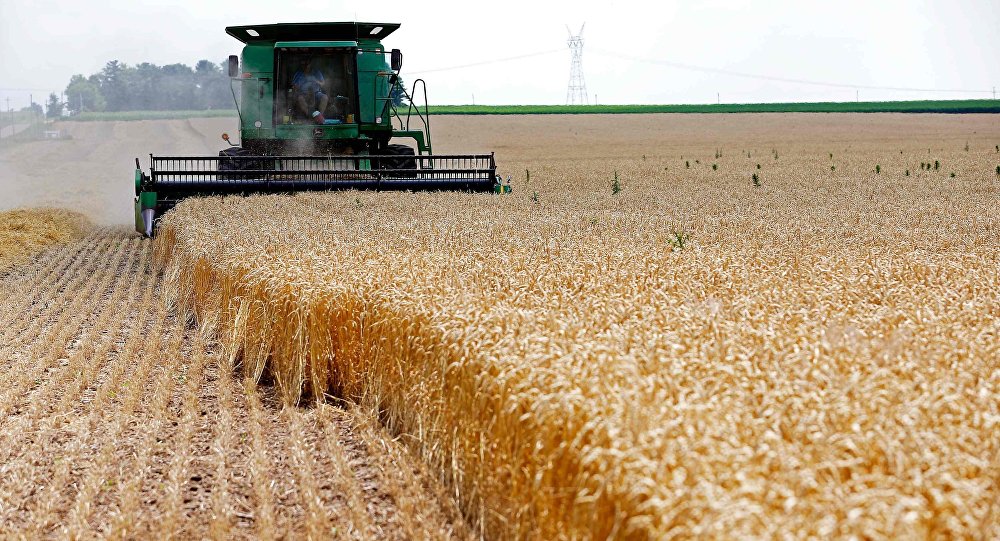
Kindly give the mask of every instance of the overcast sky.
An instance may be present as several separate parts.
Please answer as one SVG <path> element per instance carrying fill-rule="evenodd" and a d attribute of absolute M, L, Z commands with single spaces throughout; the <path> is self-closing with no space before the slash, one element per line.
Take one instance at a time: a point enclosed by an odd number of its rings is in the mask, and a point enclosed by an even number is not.
<path fill-rule="evenodd" d="M 190 65 L 205 57 L 217 62 L 240 52 L 241 44 L 224 33 L 224 26 L 281 22 L 344 21 L 400 22 L 403 26 L 384 43 L 404 51 L 403 79 L 426 78 L 431 104 L 479 104 L 564 104 L 570 65 L 566 25 L 575 31 L 585 22 L 583 66 L 589 96 L 601 103 L 728 103 L 794 101 L 845 101 L 907 99 L 990 98 L 994 86 L 1000 87 L 1000 0 L 902 1 L 755 1 L 567 2 L 564 7 L 545 2 L 397 2 L 277 1 L 271 0 L 146 2 L 139 0 L 65 1 L 43 0 L 0 0 L 0 106 L 25 107 L 29 91 L 40 102 L 50 92 L 64 89 L 72 73 L 93 74 L 112 58 L 131 64 L 147 61 L 160 65 L 180 62 Z M 964 92 L 927 92 L 901 89 L 960 90 Z"/>

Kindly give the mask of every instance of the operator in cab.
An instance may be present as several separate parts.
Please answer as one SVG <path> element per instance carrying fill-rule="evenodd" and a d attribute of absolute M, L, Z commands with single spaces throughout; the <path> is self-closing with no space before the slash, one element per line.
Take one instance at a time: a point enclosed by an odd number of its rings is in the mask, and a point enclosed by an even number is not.
<path fill-rule="evenodd" d="M 325 78 L 320 70 L 313 67 L 311 59 L 302 57 L 298 69 L 292 77 L 292 90 L 296 104 L 301 112 L 308 118 L 312 119 L 316 124 L 323 124 L 325 120 L 323 113 L 328 106 L 329 98 L 325 91 Z"/>

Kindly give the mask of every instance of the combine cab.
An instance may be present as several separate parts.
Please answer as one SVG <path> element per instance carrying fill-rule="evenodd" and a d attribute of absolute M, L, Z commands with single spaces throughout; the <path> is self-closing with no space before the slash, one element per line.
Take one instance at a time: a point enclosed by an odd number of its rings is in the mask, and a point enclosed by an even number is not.
<path fill-rule="evenodd" d="M 432 151 L 425 83 L 418 78 L 407 93 L 399 77 L 403 54 L 397 49 L 386 52 L 381 41 L 400 26 L 386 23 L 305 23 L 228 27 L 226 32 L 244 43 L 242 62 L 235 55 L 229 57 L 229 72 L 234 97 L 239 86 L 240 145 L 231 144 L 214 157 L 150 156 L 149 174 L 143 172 L 136 158 L 136 230 L 151 237 L 158 218 L 185 196 L 221 194 L 280 193 L 350 189 L 381 190 L 453 190 L 502 193 L 511 191 L 497 174 L 493 154 L 459 155 L 433 155 Z M 390 143 L 394 139 L 409 139 L 413 146 Z M 419 91 L 424 102 L 415 106 L 413 97 Z"/>

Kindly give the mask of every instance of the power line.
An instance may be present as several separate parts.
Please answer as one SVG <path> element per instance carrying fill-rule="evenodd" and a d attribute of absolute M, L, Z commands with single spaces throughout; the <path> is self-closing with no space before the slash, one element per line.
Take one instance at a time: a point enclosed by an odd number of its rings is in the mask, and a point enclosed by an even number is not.
<path fill-rule="evenodd" d="M 550 50 L 503 58 L 484 61 L 467 64 L 445 67 L 422 70 L 407 71 L 409 75 L 454 70 L 510 61 L 546 55 L 552 54 L 563 51 L 563 49 Z"/>
<path fill-rule="evenodd" d="M 34 91 L 49 92 L 53 90 L 44 88 L 0 88 L 0 92 L 36 92 Z"/>
<path fill-rule="evenodd" d="M 611 51 L 598 50 L 593 50 L 593 52 L 600 55 L 677 68 L 747 78 L 818 86 L 874 90 L 884 90 L 918 92 L 978 93 L 990 94 L 991 90 L 939 89 L 862 85 L 816 81 L 803 79 L 781 77 L 747 73 L 662 60 L 637 57 Z"/>

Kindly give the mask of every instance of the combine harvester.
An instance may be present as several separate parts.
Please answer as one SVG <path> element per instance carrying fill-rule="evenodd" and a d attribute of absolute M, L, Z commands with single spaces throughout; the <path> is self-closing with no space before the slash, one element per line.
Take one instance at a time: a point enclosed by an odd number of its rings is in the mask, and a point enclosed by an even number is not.
<path fill-rule="evenodd" d="M 231 145 L 216 156 L 150 156 L 149 175 L 143 172 L 136 158 L 135 189 L 135 230 L 150 238 L 160 217 L 180 200 L 189 196 L 359 189 L 368 190 L 449 190 L 506 193 L 511 189 L 497 174 L 494 154 L 432 155 L 425 81 L 417 78 L 407 94 L 399 76 L 403 54 L 397 49 L 386 52 L 381 41 L 398 28 L 400 24 L 337 22 L 258 25 L 227 27 L 227 33 L 244 43 L 241 62 L 235 55 L 229 56 L 228 69 L 235 101 L 237 83 L 242 97 L 236 102 L 240 125 L 240 145 L 234 145 L 225 133 L 222 138 Z M 417 149 L 390 142 L 394 138 L 413 139 Z M 405 114 L 396 105 L 399 96 L 407 102 Z M 413 101 L 419 92 L 423 100 L 422 108 Z"/>

